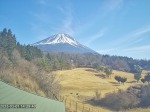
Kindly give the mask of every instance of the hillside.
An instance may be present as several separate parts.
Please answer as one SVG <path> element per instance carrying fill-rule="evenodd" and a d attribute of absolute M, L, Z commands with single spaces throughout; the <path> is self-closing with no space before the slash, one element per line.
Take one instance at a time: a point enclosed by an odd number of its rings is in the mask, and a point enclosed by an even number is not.
<path fill-rule="evenodd" d="M 90 109 L 93 109 L 93 112 L 101 111 L 106 112 L 110 112 L 111 110 L 104 108 L 100 106 L 94 106 L 88 103 L 87 101 L 91 99 L 96 97 L 96 93 L 97 95 L 99 94 L 101 99 L 102 98 L 105 97 L 106 94 L 116 92 L 121 89 L 122 90 L 126 90 L 128 87 L 132 86 L 136 86 L 138 84 L 143 84 L 140 82 L 141 83 L 137 83 L 134 79 L 134 74 L 126 72 L 119 71 L 113 70 L 114 75 L 110 78 L 112 79 L 106 78 L 104 78 L 104 73 L 100 71 L 96 71 L 95 69 L 89 68 L 77 68 L 70 70 L 66 70 L 56 71 L 55 73 L 57 74 L 57 78 L 59 78 L 61 86 L 62 86 L 60 94 L 63 98 L 67 108 L 72 111 L 77 109 L 75 108 L 76 104 L 77 101 L 78 105 L 78 110 L 79 112 L 83 110 L 83 104 L 84 106 L 84 111 L 86 111 Z M 118 76 L 125 77 L 127 78 L 127 82 L 123 85 L 124 84 L 120 84 L 113 78 L 117 75 Z M 137 112 L 141 112 L 142 109 L 138 108 L 140 109 L 136 108 Z M 146 71 L 145 72 L 144 70 L 143 75 L 145 75 Z M 149 109 L 144 109 L 147 111 L 149 111 Z M 130 110 L 128 111 L 133 111 L 134 109 Z M 71 105 L 70 107 L 70 103 L 71 101 Z"/>
<path fill-rule="evenodd" d="M 61 78 L 60 84 L 62 85 L 61 94 L 62 96 L 66 96 L 68 100 L 71 99 L 77 101 L 79 101 L 85 103 L 87 102 L 85 101 L 95 96 L 97 90 L 101 95 L 101 97 L 104 97 L 106 93 L 112 92 L 114 91 L 118 91 L 118 89 L 125 89 L 132 85 L 136 84 L 130 82 L 134 80 L 133 75 L 133 74 L 125 72 L 115 71 L 113 71 L 114 75 L 111 79 L 104 78 L 101 74 L 105 74 L 101 72 L 97 72 L 96 70 L 89 68 L 75 68 L 77 69 L 69 70 L 57 71 L 57 77 Z M 119 75 L 125 77 L 129 78 L 128 79 L 127 83 L 124 84 L 126 85 L 119 84 L 115 81 L 113 77 L 116 75 Z M 106 110 L 100 107 L 99 110 L 108 111 L 106 108 Z M 90 107 L 92 106 L 89 106 L 86 108 Z M 94 107 L 97 108 L 99 107 Z"/>
<path fill-rule="evenodd" d="M 111 79 L 107 78 L 103 78 L 105 77 L 101 74 L 105 74 L 102 72 L 97 72 L 96 70 L 89 68 L 75 68 L 77 69 L 69 70 L 57 71 L 58 77 L 60 77 L 62 78 L 60 84 L 62 85 L 63 89 L 62 94 L 65 94 L 67 91 L 69 95 L 72 92 L 81 92 L 80 95 L 84 95 L 91 96 L 95 94 L 95 90 L 99 90 L 103 94 L 107 92 L 113 91 L 119 89 L 117 88 L 124 89 L 135 83 L 129 83 L 132 82 L 134 79 L 134 75 L 131 73 L 123 72 L 114 70 L 113 72 L 114 74 Z M 125 77 L 129 78 L 128 79 L 127 83 L 125 85 L 119 84 L 115 81 L 114 77 L 115 75 L 119 75 Z"/>
<path fill-rule="evenodd" d="M 50 77 L 55 77 L 55 75 L 50 73 L 46 70 L 45 60 L 41 51 L 35 47 L 28 45 L 22 45 L 18 42 L 17 42 L 14 33 L 13 35 L 10 29 L 7 30 L 6 28 L 1 32 L 0 33 L 0 79 L 12 84 L 13 85 L 23 89 L 30 92 L 33 92 L 40 95 L 45 96 L 51 97 L 51 98 L 55 99 L 57 98 L 53 95 L 56 94 L 57 94 L 59 89 L 56 87 L 59 87 L 55 81 Z M 53 85 L 55 89 L 51 89 L 51 88 Z M 51 84 L 54 83 L 55 85 Z M 46 78 L 49 77 L 51 78 Z"/>

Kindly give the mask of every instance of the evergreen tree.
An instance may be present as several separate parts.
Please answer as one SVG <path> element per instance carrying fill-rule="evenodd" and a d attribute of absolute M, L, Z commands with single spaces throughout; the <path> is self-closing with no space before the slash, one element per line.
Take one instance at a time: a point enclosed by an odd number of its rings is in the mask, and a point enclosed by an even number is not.
<path fill-rule="evenodd" d="M 16 39 L 14 35 L 12 33 L 10 29 L 7 30 L 5 27 L 2 32 L 0 34 L 0 46 L 2 49 L 3 47 L 5 51 L 6 50 L 10 61 L 11 59 L 12 61 L 12 53 L 16 46 Z"/>
<path fill-rule="evenodd" d="M 146 80 L 149 84 L 150 82 L 150 73 L 146 73 L 148 74 L 145 76 L 145 82 Z"/>
<path fill-rule="evenodd" d="M 138 83 L 141 78 L 141 75 L 142 71 L 139 66 L 135 66 L 135 68 L 134 79 L 138 80 L 137 81 Z"/>
<path fill-rule="evenodd" d="M 141 79 L 141 82 L 144 83 L 147 81 L 145 79 Z"/>
<path fill-rule="evenodd" d="M 104 70 L 104 72 L 105 72 L 107 77 L 110 77 L 112 73 L 112 69 L 109 69 L 107 66 Z"/>

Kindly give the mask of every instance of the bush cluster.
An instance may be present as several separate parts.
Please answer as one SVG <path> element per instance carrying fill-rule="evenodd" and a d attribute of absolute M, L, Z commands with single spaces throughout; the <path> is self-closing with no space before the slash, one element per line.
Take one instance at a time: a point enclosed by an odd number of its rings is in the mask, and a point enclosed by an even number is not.
<path fill-rule="evenodd" d="M 95 97 L 91 100 L 88 102 L 90 103 L 97 106 L 102 106 L 110 109 L 115 111 L 124 110 L 128 109 L 135 108 L 139 107 L 144 108 L 150 107 L 150 99 L 149 101 L 150 95 L 150 85 L 141 85 L 137 86 L 132 86 L 130 87 L 125 91 L 118 90 L 118 92 L 109 93 L 103 98 L 99 99 L 95 99 Z"/>
<path fill-rule="evenodd" d="M 115 80 L 124 84 L 127 80 L 128 79 L 123 77 L 117 76 L 115 76 Z"/>

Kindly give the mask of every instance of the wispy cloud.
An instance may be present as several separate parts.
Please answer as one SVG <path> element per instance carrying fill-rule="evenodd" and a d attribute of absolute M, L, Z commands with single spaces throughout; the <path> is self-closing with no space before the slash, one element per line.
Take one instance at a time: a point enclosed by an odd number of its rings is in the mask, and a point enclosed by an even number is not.
<path fill-rule="evenodd" d="M 144 45 L 142 46 L 134 47 L 126 49 L 123 51 L 134 52 L 132 53 L 137 52 L 144 52 L 148 51 L 146 52 L 150 51 L 150 45 Z"/>
<path fill-rule="evenodd" d="M 145 27 L 134 32 L 133 35 L 130 36 L 135 36 L 135 38 L 140 38 L 138 37 L 146 33 L 150 32 L 150 26 L 146 27 Z"/>
<path fill-rule="evenodd" d="M 30 27 L 32 31 L 37 33 L 37 39 L 41 39 L 46 37 L 55 33 L 67 33 L 71 35 L 73 35 L 74 31 L 72 25 L 73 27 L 73 17 L 71 3 L 69 2 L 64 3 L 65 6 L 60 6 L 63 4 L 56 5 L 56 7 L 54 7 L 50 5 L 50 1 L 46 0 L 38 0 L 37 3 L 43 5 L 47 5 L 47 7 L 45 8 L 39 8 L 38 10 L 30 12 L 30 14 L 32 17 L 32 21 L 30 21 Z M 49 10 L 44 10 L 49 8 L 53 8 L 52 9 L 59 14 L 60 18 L 56 18 L 56 16 L 55 15 L 51 15 L 51 11 Z"/>
<path fill-rule="evenodd" d="M 108 19 L 108 17 L 111 13 L 112 16 L 115 9 L 116 10 L 120 9 L 120 6 L 121 8 L 124 1 L 122 0 L 108 0 L 101 2 L 101 3 L 97 9 L 93 14 L 93 12 L 88 15 L 85 20 L 87 21 L 83 21 L 79 22 L 81 23 L 79 28 L 78 29 L 78 34 L 76 35 L 81 35 L 87 32 L 89 32 L 89 28 L 92 35 L 93 33 L 93 36 L 89 36 L 87 37 L 88 41 L 85 43 L 89 44 L 101 37 L 104 36 L 104 32 L 95 31 L 91 31 L 91 28 L 96 26 L 99 29 L 103 29 L 101 28 L 105 27 L 109 28 L 111 20 L 112 22 L 114 18 L 111 16 L 112 17 Z M 97 23 L 101 24 L 98 27 Z M 107 21 L 106 19 L 107 17 Z"/>
<path fill-rule="evenodd" d="M 110 54 L 108 53 L 112 52 L 116 50 L 115 48 L 112 48 L 108 49 L 103 49 L 96 52 L 99 52 L 101 54 Z"/>
<path fill-rule="evenodd" d="M 47 0 L 37 0 L 38 4 L 45 5 L 47 5 Z"/>
<path fill-rule="evenodd" d="M 88 45 L 92 43 L 98 39 L 104 36 L 104 35 L 106 31 L 105 27 L 104 29 L 103 29 L 97 33 L 90 37 L 89 38 L 87 42 L 85 43 Z"/>
<path fill-rule="evenodd" d="M 145 40 L 147 38 L 144 36 L 142 36 L 150 32 L 150 27 L 144 27 L 142 28 L 138 29 L 124 36 L 115 42 L 115 41 L 113 42 L 114 46 L 112 44 L 112 47 L 107 49 L 103 49 L 98 51 L 99 53 L 110 54 L 115 54 L 115 53 L 117 54 L 118 53 L 126 55 L 127 54 L 133 54 L 131 55 L 138 54 L 139 52 L 139 56 L 141 52 L 142 53 L 146 53 L 150 51 L 150 45 L 142 45 L 140 46 L 137 44 Z M 133 45 L 134 47 L 131 46 Z M 137 47 L 134 46 L 136 45 Z"/>
<path fill-rule="evenodd" d="M 68 3 L 65 3 L 66 7 L 62 6 L 64 7 L 60 6 L 57 7 L 57 8 L 62 14 L 64 18 L 64 20 L 63 18 L 61 23 L 63 23 L 59 25 L 61 26 L 58 26 L 58 31 L 60 32 L 67 33 L 71 35 L 75 34 L 74 33 L 73 26 L 73 20 L 74 18 L 72 12 L 73 14 L 72 9 L 72 7 L 70 2 L 66 2 Z"/>
<path fill-rule="evenodd" d="M 108 1 L 106 0 L 103 5 L 103 8 L 106 10 L 104 11 L 110 12 L 108 11 L 112 11 L 121 7 L 123 3 L 124 0 L 110 0 Z"/>
<path fill-rule="evenodd" d="M 116 40 L 113 42 L 113 46 L 118 47 L 116 46 L 120 46 L 124 48 L 125 48 L 138 43 L 139 42 L 145 39 L 146 37 L 142 35 L 144 35 L 150 32 L 150 26 L 145 26 L 145 27 L 137 29 L 133 31 L 128 34 L 126 34 L 123 36 L 118 38 L 118 40 Z"/>
<path fill-rule="evenodd" d="M 140 35 L 142 35 L 147 33 L 150 32 L 150 26 L 145 26 L 145 27 L 138 29 L 134 31 L 128 35 L 127 34 L 127 38 L 129 38 L 133 40 L 134 38 L 134 40 L 138 38 L 145 38 Z"/>
<path fill-rule="evenodd" d="M 54 30 L 51 28 L 54 28 L 49 26 L 53 26 L 53 23 L 51 19 L 51 16 L 46 13 L 48 12 L 44 12 L 39 9 L 38 11 L 34 11 L 30 12 L 30 14 L 32 18 L 32 19 L 33 20 L 29 21 L 30 29 L 34 34 L 35 32 L 34 36 L 37 37 L 34 39 L 38 39 L 36 41 L 41 39 L 44 38 L 45 38 L 50 35 L 51 32 L 49 32 Z"/>

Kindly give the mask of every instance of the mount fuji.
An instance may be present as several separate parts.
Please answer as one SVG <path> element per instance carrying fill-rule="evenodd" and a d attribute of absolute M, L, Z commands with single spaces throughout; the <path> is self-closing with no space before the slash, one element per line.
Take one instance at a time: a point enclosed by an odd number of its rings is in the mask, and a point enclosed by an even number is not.
<path fill-rule="evenodd" d="M 74 39 L 70 36 L 66 34 L 60 33 L 58 34 L 56 34 L 49 37 L 45 39 L 40 41 L 33 44 L 31 45 L 34 46 L 42 50 L 42 51 L 51 52 L 58 52 L 73 53 L 87 53 L 98 54 L 98 53 L 91 49 L 81 44 Z"/>

